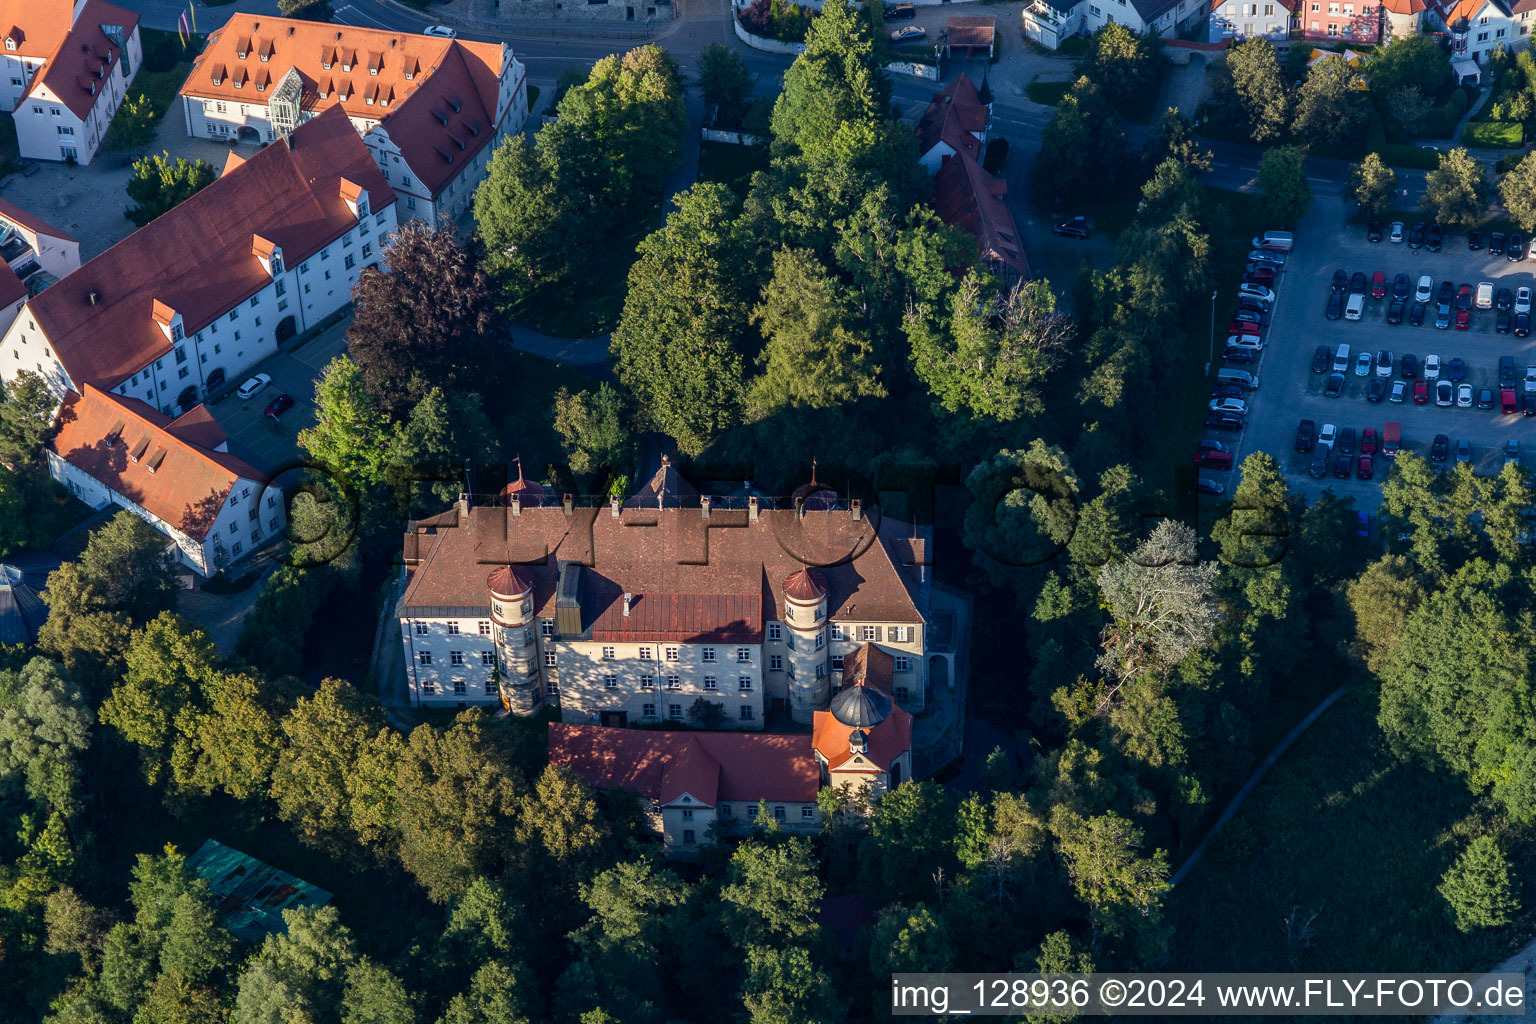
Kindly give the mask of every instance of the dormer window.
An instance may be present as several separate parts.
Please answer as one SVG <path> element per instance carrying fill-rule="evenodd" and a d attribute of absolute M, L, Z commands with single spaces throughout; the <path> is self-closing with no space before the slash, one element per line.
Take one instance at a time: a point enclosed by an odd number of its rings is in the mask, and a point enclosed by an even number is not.
<path fill-rule="evenodd" d="M 271 271 L 274 276 L 284 273 L 283 259 L 280 250 L 274 250 L 270 260 Z"/>
<path fill-rule="evenodd" d="M 9 51 L 16 51 L 16 40 L 11 37 L 7 37 L 5 41 L 5 48 Z"/>
<path fill-rule="evenodd" d="M 368 215 L 368 198 L 366 194 L 358 196 L 357 205 L 357 215 L 359 220 L 366 218 Z"/>

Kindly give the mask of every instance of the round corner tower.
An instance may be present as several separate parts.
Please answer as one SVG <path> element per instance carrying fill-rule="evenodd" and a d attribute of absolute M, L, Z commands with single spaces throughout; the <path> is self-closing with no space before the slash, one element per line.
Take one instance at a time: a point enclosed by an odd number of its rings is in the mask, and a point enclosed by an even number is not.
<path fill-rule="evenodd" d="M 784 581 L 786 641 L 788 649 L 788 700 L 792 719 L 798 723 L 811 724 L 814 711 L 826 709 L 830 695 L 829 649 L 826 635 L 828 589 L 820 572 L 810 568 L 802 568 Z"/>
<path fill-rule="evenodd" d="M 543 700 L 543 688 L 538 672 L 537 653 L 532 634 L 532 580 L 526 572 L 510 565 L 497 568 L 488 576 L 493 627 L 500 677 L 499 687 L 503 704 L 515 715 L 533 715 L 540 710 Z"/>

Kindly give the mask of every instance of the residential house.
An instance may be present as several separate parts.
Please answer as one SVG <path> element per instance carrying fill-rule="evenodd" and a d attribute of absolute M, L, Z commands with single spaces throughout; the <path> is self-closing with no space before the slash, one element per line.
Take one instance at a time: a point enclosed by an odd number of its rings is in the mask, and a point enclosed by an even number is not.
<path fill-rule="evenodd" d="M 1459 80 L 1481 80 L 1481 68 L 1496 49 L 1529 44 L 1530 10 L 1536 9 L 1536 4 L 1526 4 L 1523 10 L 1518 11 L 1505 0 L 1441 0 L 1428 6 L 1426 17 L 1435 27 L 1447 33 L 1450 42 L 1452 66 Z"/>
<path fill-rule="evenodd" d="M 120 396 L 135 398 L 168 415 L 190 409 L 275 351 L 284 340 L 313 326 L 345 305 L 363 267 L 378 264 L 395 220 L 395 197 L 342 111 L 327 111 L 297 130 L 290 139 L 260 151 L 197 194 L 31 298 L 0 341 L 0 378 L 10 380 L 21 370 L 34 370 L 49 379 L 59 397 L 88 385 Z"/>
<path fill-rule="evenodd" d="M 939 679 L 953 678 L 948 654 L 928 650 L 926 532 L 873 515 L 814 482 L 781 500 L 697 495 L 665 464 L 635 499 L 593 508 L 551 498 L 519 477 L 494 504 L 472 504 L 466 495 L 448 513 L 411 523 L 404 545 L 405 590 L 397 606 L 408 688 L 419 707 L 501 703 L 517 714 L 535 714 L 555 702 L 565 723 L 610 725 L 697 721 L 744 730 L 762 730 L 767 713 L 781 713 L 809 726 L 843 676 L 845 660 L 868 642 L 892 655 L 892 692 L 903 705 L 919 711 L 927 700 L 931 661 L 940 660 Z M 711 713 L 697 720 L 695 705 Z"/>
<path fill-rule="evenodd" d="M 1303 39 L 1322 41 L 1343 41 L 1365 45 L 1380 42 L 1382 14 L 1377 0 L 1292 0 L 1293 5 L 1292 25 Z"/>
<path fill-rule="evenodd" d="M 279 488 L 269 487 L 263 475 L 228 452 L 227 438 L 205 406 L 199 405 L 173 419 L 139 399 L 113 394 L 86 383 L 66 395 L 56 416 L 56 431 L 46 451 L 51 475 L 91 508 L 122 507 L 134 512 L 172 541 L 171 552 L 179 563 L 206 577 L 245 557 L 286 528 L 285 505 Z"/>
<path fill-rule="evenodd" d="M 10 203 L 0 199 L 0 330 L 7 329 L 13 324 L 29 296 L 37 293 L 80 265 L 79 244 L 76 239 Z"/>
<path fill-rule="evenodd" d="M 0 100 L 13 115 L 19 153 L 23 158 L 89 164 L 98 151 L 114 115 L 143 62 L 137 14 L 101 0 L 0 0 Z"/>
<path fill-rule="evenodd" d="M 526 71 L 509 46 L 237 12 L 212 35 L 180 92 L 187 133 L 193 137 L 267 144 L 328 109 L 341 107 L 363 139 L 380 172 L 399 198 L 401 219 L 450 220 L 467 212 L 498 141 L 521 130 L 527 116 Z"/>
<path fill-rule="evenodd" d="M 1209 40 L 1214 43 L 1226 38 L 1235 41 L 1264 38 L 1278 45 L 1285 44 L 1289 37 L 1291 17 L 1291 5 L 1296 0 L 1260 0 L 1253 2 L 1246 0 L 1225 0 L 1214 5 L 1211 14 Z"/>
<path fill-rule="evenodd" d="M 919 161 L 930 174 L 937 174 L 946 158 L 962 152 L 979 162 L 982 158 L 990 124 L 991 112 L 990 103 L 983 102 L 978 89 L 966 73 L 962 72 L 932 98 L 917 126 Z"/>
<path fill-rule="evenodd" d="M 1083 17 L 1087 4 L 1082 0 L 1028 0 L 1021 12 L 1021 25 L 1025 36 L 1049 50 L 1056 50 L 1062 42 L 1082 33 Z"/>
<path fill-rule="evenodd" d="M 1137 33 L 1174 37 L 1204 17 L 1208 8 L 1207 0 L 1029 0 L 1021 13 L 1022 28 L 1027 37 L 1054 51 L 1064 40 L 1080 34 L 1090 34 L 1111 22 L 1121 23 Z"/>

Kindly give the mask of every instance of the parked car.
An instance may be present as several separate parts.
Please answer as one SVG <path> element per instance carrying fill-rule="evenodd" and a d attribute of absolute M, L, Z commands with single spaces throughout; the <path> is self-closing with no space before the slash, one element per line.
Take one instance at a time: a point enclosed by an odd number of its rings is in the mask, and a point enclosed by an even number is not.
<path fill-rule="evenodd" d="M 1326 345 L 1317 345 L 1312 362 L 1312 372 L 1316 374 L 1326 373 L 1331 362 L 1332 356 L 1330 348 Z"/>
<path fill-rule="evenodd" d="M 1321 479 L 1327 476 L 1330 461 L 1330 449 L 1319 444 L 1313 453 L 1313 457 L 1309 466 L 1309 472 L 1312 477 Z"/>
<path fill-rule="evenodd" d="M 1410 310 L 1409 321 L 1412 326 L 1422 326 L 1426 315 L 1427 307 L 1425 303 L 1421 302 L 1415 302 Z"/>
<path fill-rule="evenodd" d="M 1378 243 L 1382 240 L 1382 223 L 1378 220 L 1371 220 L 1368 225 L 1367 238 L 1369 242 Z"/>
<path fill-rule="evenodd" d="M 1239 286 L 1238 296 L 1247 296 L 1271 305 L 1275 299 L 1275 293 L 1268 287 L 1262 285 L 1250 283 L 1244 283 Z"/>
<path fill-rule="evenodd" d="M 1302 452 L 1310 452 L 1316 444 L 1316 428 L 1315 421 L 1308 419 L 1302 419 L 1298 426 L 1294 442 L 1294 450 Z"/>
<path fill-rule="evenodd" d="M 423 29 L 423 35 L 450 39 L 456 38 L 456 33 L 454 29 L 448 26 L 440 25 L 433 25 Z"/>
<path fill-rule="evenodd" d="M 1507 414 L 1514 414 L 1519 411 L 1516 393 L 1513 387 L 1504 387 L 1500 389 L 1500 400 L 1502 413 Z"/>
<path fill-rule="evenodd" d="M 1459 382 L 1465 377 L 1465 362 L 1459 357 L 1454 357 L 1445 364 L 1443 369 L 1446 377 L 1453 382 Z"/>
<path fill-rule="evenodd" d="M 1325 311 L 1325 318 L 1331 321 L 1339 320 L 1342 316 L 1343 312 L 1343 296 L 1341 292 L 1335 291 L 1330 294 Z"/>
<path fill-rule="evenodd" d="M 1425 379 L 1433 381 L 1439 378 L 1441 370 L 1441 364 L 1438 355 L 1434 354 L 1430 354 L 1425 357 L 1423 365 L 1423 375 Z"/>
<path fill-rule="evenodd" d="M 1389 233 L 1389 240 L 1393 243 L 1402 243 L 1404 240 L 1404 226 L 1403 222 L 1391 222 Z"/>
<path fill-rule="evenodd" d="M 1376 452 L 1378 448 L 1378 436 L 1376 428 L 1372 427 L 1366 427 L 1361 431 L 1360 440 L 1360 451 L 1367 454 Z"/>
<path fill-rule="evenodd" d="M 1436 405 L 1440 407 L 1451 407 L 1454 403 L 1454 386 L 1448 381 L 1437 381 L 1435 385 L 1435 397 Z"/>
<path fill-rule="evenodd" d="M 1515 337 L 1527 337 L 1530 333 L 1530 314 L 1526 313 L 1517 313 L 1514 318 L 1513 327 L 1513 333 Z"/>
<path fill-rule="evenodd" d="M 1362 351 L 1356 356 L 1354 373 L 1357 376 L 1365 377 L 1371 374 L 1373 367 L 1373 357 L 1369 351 Z"/>
<path fill-rule="evenodd" d="M 1238 334 L 1228 336 L 1226 343 L 1228 349 L 1235 348 L 1246 349 L 1257 352 L 1262 351 L 1265 344 L 1262 338 L 1254 335 Z"/>
<path fill-rule="evenodd" d="M 1090 229 L 1086 217 L 1079 216 L 1051 227 L 1052 233 L 1059 236 L 1078 239 L 1086 239 L 1090 237 Z M 902 29 L 897 31 L 906 31 L 909 29 Z"/>
<path fill-rule="evenodd" d="M 1511 386 L 1517 379 L 1517 374 L 1513 357 L 1507 355 L 1499 357 L 1498 378 L 1501 386 Z"/>
<path fill-rule="evenodd" d="M 1242 431 L 1244 424 L 1243 417 L 1232 413 L 1222 412 L 1212 412 L 1206 417 L 1205 428 L 1210 429 L 1231 432 Z"/>
<path fill-rule="evenodd" d="M 1408 382 L 1403 380 L 1397 380 L 1392 382 L 1391 389 L 1389 396 L 1389 401 L 1393 403 L 1401 403 L 1405 400 L 1405 395 L 1409 386 Z"/>
<path fill-rule="evenodd" d="M 1378 270 L 1373 273 L 1371 280 L 1370 292 L 1372 299 L 1380 299 L 1384 297 L 1387 289 L 1385 272 Z"/>
<path fill-rule="evenodd" d="M 1367 400 L 1374 403 L 1378 403 L 1382 401 L 1386 395 L 1388 388 L 1388 381 L 1380 377 L 1376 377 L 1371 380 L 1368 389 Z"/>
<path fill-rule="evenodd" d="M 1235 384 L 1217 384 L 1219 385 L 1211 390 L 1211 398 L 1215 399 L 1230 398 L 1243 398 L 1246 393 L 1241 387 Z"/>
<path fill-rule="evenodd" d="M 1506 442 L 1504 449 L 1504 465 L 1520 465 L 1520 454 L 1518 441 L 1512 439 Z"/>
<path fill-rule="evenodd" d="M 1529 313 L 1531 310 L 1532 296 L 1532 289 L 1528 286 L 1521 286 L 1516 289 L 1514 299 L 1514 310 L 1518 313 Z"/>
<path fill-rule="evenodd" d="M 1352 295 L 1358 294 L 1362 295 L 1366 294 L 1368 287 L 1368 282 L 1364 271 L 1357 271 L 1351 277 L 1348 292 Z"/>
<path fill-rule="evenodd" d="M 1421 302 L 1427 302 L 1431 300 L 1434 286 L 1432 277 L 1427 274 L 1419 276 L 1414 296 L 1416 301 Z"/>
<path fill-rule="evenodd" d="M 1453 316 L 1452 307 L 1448 304 L 1438 304 L 1435 319 L 1435 328 L 1442 330 L 1449 329 Z"/>
<path fill-rule="evenodd" d="M 1415 249 L 1422 248 L 1425 236 L 1425 224 L 1421 222 L 1412 225 L 1408 234 L 1408 243 L 1410 248 Z"/>
<path fill-rule="evenodd" d="M 1356 432 L 1354 428 L 1345 426 L 1339 429 L 1337 445 L 1338 449 L 1344 453 L 1349 454 L 1353 454 L 1355 450 L 1356 438 Z"/>
<path fill-rule="evenodd" d="M 1204 475 L 1199 475 L 1192 486 L 1192 490 L 1197 493 L 1211 495 L 1220 495 L 1224 493 L 1226 487 L 1222 483 Z"/>
<path fill-rule="evenodd" d="M 1239 308 L 1233 315 L 1233 321 L 1253 323 L 1262 326 L 1268 326 L 1270 321 L 1269 313 L 1247 308 Z"/>
<path fill-rule="evenodd" d="M 1248 284 L 1256 284 L 1271 287 L 1275 280 L 1275 269 L 1269 266 L 1251 265 L 1242 278 L 1242 282 Z"/>
<path fill-rule="evenodd" d="M 1392 290 L 1393 298 L 1407 300 L 1412 289 L 1410 278 L 1406 273 L 1400 273 L 1395 276 L 1393 283 Z"/>
<path fill-rule="evenodd" d="M 1342 292 L 1347 290 L 1349 281 L 1349 277 L 1348 272 L 1342 269 L 1336 269 L 1332 275 L 1331 284 L 1331 288 L 1333 292 Z"/>
<path fill-rule="evenodd" d="M 1445 229 L 1438 223 L 1431 223 L 1426 231 L 1425 248 L 1433 252 L 1441 251 Z"/>
<path fill-rule="evenodd" d="M 1411 380 L 1418 376 L 1419 366 L 1417 358 L 1411 353 L 1405 353 L 1401 358 L 1399 365 L 1400 373 L 1401 377 L 1406 380 Z"/>
<path fill-rule="evenodd" d="M 1347 479 L 1352 475 L 1353 467 L 1353 459 L 1351 455 L 1341 453 L 1334 458 L 1333 467 L 1333 474 L 1336 478 L 1343 479 Z"/>
<path fill-rule="evenodd" d="M 1524 259 L 1526 242 L 1524 236 L 1518 233 L 1509 233 L 1507 240 L 1505 257 L 1511 261 L 1518 261 Z"/>
<path fill-rule="evenodd" d="M 1325 394 L 1327 397 L 1336 398 L 1341 396 L 1345 382 L 1343 375 L 1339 374 L 1331 374 L 1325 386 Z"/>
<path fill-rule="evenodd" d="M 1288 253 L 1278 250 L 1254 249 L 1249 252 L 1247 257 L 1250 262 L 1267 263 L 1277 266 L 1284 266 Z"/>
<path fill-rule="evenodd" d="M 1373 456 L 1367 454 L 1363 454 L 1358 457 L 1356 472 L 1358 479 L 1365 480 L 1369 480 L 1373 478 L 1373 473 L 1374 467 Z"/>
<path fill-rule="evenodd" d="M 1454 302 L 1456 293 L 1455 285 L 1449 281 L 1442 281 L 1437 291 L 1435 300 L 1438 305 L 1449 306 Z"/>
<path fill-rule="evenodd" d="M 1470 464 L 1471 460 L 1470 444 L 1464 439 L 1458 439 L 1456 443 L 1456 452 L 1455 461 L 1458 463 L 1465 463 Z"/>
<path fill-rule="evenodd" d="M 1392 368 L 1394 361 L 1394 354 L 1388 350 L 1382 350 L 1376 353 L 1375 362 L 1375 372 L 1378 377 L 1389 378 L 1392 373 Z"/>
<path fill-rule="evenodd" d="M 1227 397 L 1225 398 L 1216 398 L 1209 401 L 1208 410 L 1212 412 L 1229 412 L 1241 416 L 1246 416 L 1249 410 L 1246 401 L 1240 398 Z"/>
<path fill-rule="evenodd" d="M 1497 310 L 1510 310 L 1513 305 L 1513 293 L 1508 287 L 1499 287 L 1495 294 L 1494 305 Z"/>
<path fill-rule="evenodd" d="M 1320 429 L 1318 436 L 1317 443 L 1321 446 L 1332 448 L 1337 442 L 1337 426 L 1331 423 L 1324 423 Z"/>
<path fill-rule="evenodd" d="M 1432 461 L 1439 462 L 1444 462 L 1448 456 L 1449 450 L 1449 439 L 1447 435 L 1443 434 L 1437 434 L 1433 439 L 1430 451 L 1430 457 Z"/>
<path fill-rule="evenodd" d="M 1489 234 L 1487 244 L 1487 252 L 1491 255 L 1499 255 L 1503 254 L 1505 243 L 1505 235 L 1501 232 L 1493 232 Z"/>
<path fill-rule="evenodd" d="M 1476 309 L 1487 309 L 1492 308 L 1494 301 L 1494 287 L 1491 281 L 1482 281 L 1477 285 L 1475 293 L 1474 304 Z"/>
<path fill-rule="evenodd" d="M 1522 398 L 1521 406 L 1522 412 L 1525 416 L 1536 416 L 1536 394 L 1524 394 Z"/>
<path fill-rule="evenodd" d="M 1513 322 L 1513 315 L 1507 311 L 1498 311 L 1495 315 L 1495 329 L 1497 333 L 1506 334 L 1510 332 Z"/>
<path fill-rule="evenodd" d="M 890 32 L 890 38 L 893 43 L 903 43 L 920 40 L 926 38 L 926 29 L 919 26 L 904 26 Z"/>
<path fill-rule="evenodd" d="M 916 9 L 915 4 L 907 2 L 886 6 L 884 10 L 884 20 L 888 21 L 905 20 L 910 20 L 916 17 Z"/>
<path fill-rule="evenodd" d="M 264 373 L 258 373 L 245 381 L 239 388 L 236 393 L 239 398 L 243 400 L 253 397 L 271 383 L 271 377 Z"/>
<path fill-rule="evenodd" d="M 1233 320 L 1228 326 L 1227 330 L 1229 335 L 1240 335 L 1244 334 L 1258 336 L 1261 331 L 1260 325 L 1252 321 L 1242 320 Z"/>
<path fill-rule="evenodd" d="M 1404 300 L 1398 299 L 1392 299 L 1389 305 L 1385 317 L 1386 323 L 1390 325 L 1401 325 L 1404 316 L 1405 304 Z"/>
<path fill-rule="evenodd" d="M 1223 359 L 1229 363 L 1248 364 L 1254 362 L 1257 358 L 1258 352 L 1249 349 L 1229 348 L 1224 350 Z"/>
<path fill-rule="evenodd" d="M 275 420 L 279 418 L 281 414 L 294 406 L 295 400 L 287 394 L 280 394 L 270 402 L 264 411 L 264 415 Z"/>
<path fill-rule="evenodd" d="M 1456 309 L 1471 310 L 1473 303 L 1473 289 L 1470 284 L 1464 283 L 1457 288 L 1455 300 L 1455 305 Z"/>
<path fill-rule="evenodd" d="M 1484 241 L 1482 233 L 1477 230 L 1470 230 L 1467 235 L 1467 242 L 1469 251 L 1479 251 L 1483 249 Z"/>
<path fill-rule="evenodd" d="M 1456 403 L 1459 408 L 1471 408 L 1473 404 L 1473 389 L 1470 384 L 1463 382 L 1457 386 L 1457 398 Z"/>
<path fill-rule="evenodd" d="M 1413 381 L 1413 403 L 1417 405 L 1424 405 L 1428 403 L 1429 399 L 1429 382 L 1422 379 Z"/>
<path fill-rule="evenodd" d="M 1491 388 L 1485 387 L 1479 390 L 1477 400 L 1477 408 L 1483 410 L 1492 410 L 1494 402 L 1494 394 Z"/>
<path fill-rule="evenodd" d="M 1455 316 L 1455 330 L 1460 331 L 1466 331 L 1470 329 L 1471 309 L 1457 309 Z"/>

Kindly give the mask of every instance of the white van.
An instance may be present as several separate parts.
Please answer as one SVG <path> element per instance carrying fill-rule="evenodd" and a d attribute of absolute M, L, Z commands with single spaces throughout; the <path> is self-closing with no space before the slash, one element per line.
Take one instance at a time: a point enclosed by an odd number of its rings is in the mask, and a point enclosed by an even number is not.
<path fill-rule="evenodd" d="M 1350 371 L 1351 363 L 1351 350 L 1349 344 L 1340 344 L 1335 352 L 1332 369 L 1334 373 L 1346 374 Z"/>
<path fill-rule="evenodd" d="M 1293 234 L 1287 231 L 1269 230 L 1252 240 L 1252 248 L 1273 249 L 1288 252 L 1292 250 L 1294 243 Z"/>
<path fill-rule="evenodd" d="M 1354 321 L 1358 321 L 1362 318 L 1365 296 L 1357 293 L 1350 296 L 1344 312 L 1345 319 Z"/>
<path fill-rule="evenodd" d="M 1234 385 L 1249 391 L 1259 389 L 1259 379 L 1253 374 L 1243 370 L 1224 368 L 1218 371 L 1218 383 L 1224 385 Z"/>
<path fill-rule="evenodd" d="M 1493 286 L 1491 282 L 1483 281 L 1478 284 L 1475 295 L 1475 306 L 1479 309 L 1491 309 L 1493 302 Z"/>

